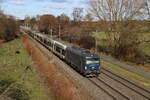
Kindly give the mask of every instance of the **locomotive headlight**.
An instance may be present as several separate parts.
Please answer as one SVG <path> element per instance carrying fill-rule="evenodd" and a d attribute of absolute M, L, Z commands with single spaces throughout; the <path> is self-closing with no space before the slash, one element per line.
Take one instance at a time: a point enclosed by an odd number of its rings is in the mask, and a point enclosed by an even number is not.
<path fill-rule="evenodd" d="M 91 64 L 93 62 L 91 61 L 86 61 L 86 64 Z"/>
<path fill-rule="evenodd" d="M 85 70 L 87 70 L 87 66 L 85 66 Z"/>

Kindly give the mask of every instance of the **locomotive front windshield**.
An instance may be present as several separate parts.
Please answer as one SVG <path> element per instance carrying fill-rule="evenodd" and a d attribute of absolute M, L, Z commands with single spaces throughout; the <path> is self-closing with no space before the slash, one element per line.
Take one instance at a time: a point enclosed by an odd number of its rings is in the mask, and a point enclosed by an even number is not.
<path fill-rule="evenodd" d="M 87 58 L 86 60 L 86 64 L 99 64 L 100 63 L 99 58 Z"/>

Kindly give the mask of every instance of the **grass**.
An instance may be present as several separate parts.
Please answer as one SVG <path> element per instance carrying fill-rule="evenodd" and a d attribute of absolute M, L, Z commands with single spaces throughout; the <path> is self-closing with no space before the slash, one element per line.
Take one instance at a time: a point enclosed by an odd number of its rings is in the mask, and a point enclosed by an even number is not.
<path fill-rule="evenodd" d="M 137 81 L 145 87 L 148 88 L 150 88 L 150 80 L 141 76 L 137 74 L 124 69 L 118 66 L 107 62 L 102 60 L 101 62 L 103 67 L 106 67 L 111 69 L 121 74 L 122 75 L 127 77 L 133 80 L 136 80 Z"/>
<path fill-rule="evenodd" d="M 48 99 L 47 92 L 44 88 L 43 84 L 40 80 L 40 79 L 36 73 L 37 73 L 31 60 L 27 53 L 22 46 L 21 40 L 19 39 L 15 39 L 15 40 L 5 43 L 0 47 L 0 80 L 13 80 L 16 84 L 20 84 L 29 92 L 30 100 L 46 100 Z M 30 69 L 32 69 L 32 71 L 28 70 L 25 70 L 27 66 L 30 66 Z M 16 51 L 18 51 L 21 53 L 16 53 Z M 1 90 L 1 86 L 0 88 Z"/>
<path fill-rule="evenodd" d="M 107 35 L 103 32 L 93 32 L 93 36 L 101 40 L 102 39 L 107 39 Z"/>
<path fill-rule="evenodd" d="M 144 39 L 146 40 L 150 40 L 150 33 L 144 33 Z"/>
<path fill-rule="evenodd" d="M 144 43 L 140 44 L 140 47 L 145 54 L 150 56 L 150 42 L 148 43 Z"/>

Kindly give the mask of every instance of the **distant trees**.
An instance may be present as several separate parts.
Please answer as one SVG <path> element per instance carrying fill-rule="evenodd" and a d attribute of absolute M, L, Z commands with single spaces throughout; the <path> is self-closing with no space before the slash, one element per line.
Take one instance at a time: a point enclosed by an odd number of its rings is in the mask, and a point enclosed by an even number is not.
<path fill-rule="evenodd" d="M 73 19 L 75 22 L 81 21 L 83 17 L 83 8 L 74 8 L 72 13 Z"/>
<path fill-rule="evenodd" d="M 4 15 L 3 14 L 3 12 L 0 7 L 0 16 Z"/>
<path fill-rule="evenodd" d="M 74 43 L 78 44 L 86 48 L 94 47 L 94 45 L 95 45 L 93 41 L 95 41 L 89 34 L 90 31 L 91 33 L 91 28 L 87 26 L 91 24 L 86 24 L 83 21 L 83 9 L 81 8 L 74 8 L 73 13 L 72 11 L 73 16 L 73 20 L 71 20 L 71 18 L 65 14 L 62 14 L 56 17 L 52 15 L 46 14 L 47 15 L 38 16 L 35 18 L 26 17 L 24 21 L 24 24 L 33 28 L 33 26 L 36 26 L 39 31 L 43 33 L 48 34 L 53 36 L 53 38 L 58 38 L 58 37 L 64 40 Z M 87 14 L 86 20 L 90 21 L 88 22 L 86 23 L 91 23 L 89 22 L 93 20 L 92 19 L 91 14 Z M 81 40 L 85 39 L 87 38 L 91 41 L 87 42 Z"/>
<path fill-rule="evenodd" d="M 56 16 L 50 15 L 42 15 L 44 16 L 40 16 L 39 20 L 37 22 L 38 28 L 41 32 L 45 32 L 47 34 L 51 32 L 55 32 L 56 34 L 56 30 L 58 26 L 58 23 L 55 17 Z"/>
<path fill-rule="evenodd" d="M 94 18 L 93 17 L 91 13 L 87 13 L 84 18 L 85 22 L 86 21 L 92 22 Z"/>
<path fill-rule="evenodd" d="M 26 16 L 24 20 L 24 24 L 29 27 L 33 28 L 36 23 L 37 19 L 35 17 L 31 17 L 31 18 L 28 16 Z"/>
<path fill-rule="evenodd" d="M 62 14 L 58 16 L 57 15 L 58 27 L 58 31 L 59 35 L 60 35 L 64 34 L 68 32 L 68 28 L 71 20 L 67 15 L 63 14 Z"/>
<path fill-rule="evenodd" d="M 0 18 L 3 14 L 3 12 L 1 8 L 1 4 L 2 0 L 0 0 Z"/>
<path fill-rule="evenodd" d="M 67 15 L 63 14 L 62 14 L 56 18 L 58 19 L 58 20 L 60 24 L 65 24 L 69 23 L 70 19 Z"/>

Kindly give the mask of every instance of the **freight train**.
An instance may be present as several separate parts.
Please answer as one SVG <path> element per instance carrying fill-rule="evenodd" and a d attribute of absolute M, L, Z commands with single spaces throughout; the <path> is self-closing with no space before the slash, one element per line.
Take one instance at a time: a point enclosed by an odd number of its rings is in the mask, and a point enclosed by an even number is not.
<path fill-rule="evenodd" d="M 85 49 L 74 46 L 68 45 L 65 44 L 60 42 L 47 37 L 47 36 L 40 33 L 30 31 L 29 34 L 31 37 L 43 44 L 55 54 L 59 57 L 65 61 L 74 69 L 86 77 L 89 76 L 98 76 L 100 73 L 100 67 L 101 69 L 100 61 L 100 57 L 96 54 L 89 51 Z"/>

